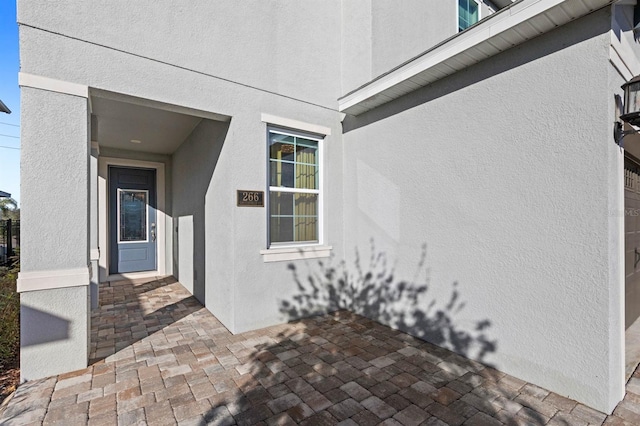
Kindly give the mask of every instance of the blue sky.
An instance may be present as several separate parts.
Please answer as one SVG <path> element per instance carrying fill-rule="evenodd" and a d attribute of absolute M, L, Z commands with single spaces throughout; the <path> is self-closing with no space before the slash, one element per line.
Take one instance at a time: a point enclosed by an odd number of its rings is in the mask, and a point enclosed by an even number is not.
<path fill-rule="evenodd" d="M 19 162 L 20 150 L 20 93 L 18 83 L 19 60 L 18 39 L 18 27 L 16 21 L 16 7 L 15 0 L 0 0 L 0 98 L 12 112 L 11 114 L 0 113 L 0 190 L 11 193 L 13 198 L 19 201 L 20 197 L 19 182 L 20 166 Z"/>

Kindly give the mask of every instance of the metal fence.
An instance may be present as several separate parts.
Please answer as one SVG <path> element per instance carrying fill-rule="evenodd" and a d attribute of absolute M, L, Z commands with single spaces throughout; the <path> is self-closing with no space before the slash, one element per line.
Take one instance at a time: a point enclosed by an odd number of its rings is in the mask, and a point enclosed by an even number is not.
<path fill-rule="evenodd" d="M 8 219 L 9 220 L 0 220 L 0 265 L 6 265 L 12 256 L 16 255 L 16 251 L 20 246 L 20 221 Z"/>

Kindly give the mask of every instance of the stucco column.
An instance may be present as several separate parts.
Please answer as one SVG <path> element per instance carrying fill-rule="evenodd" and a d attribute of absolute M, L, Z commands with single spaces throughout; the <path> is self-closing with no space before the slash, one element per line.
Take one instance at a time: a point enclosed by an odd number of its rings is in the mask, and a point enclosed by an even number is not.
<path fill-rule="evenodd" d="M 31 380 L 87 367 L 88 358 L 90 321 L 89 296 L 90 273 L 89 260 L 89 174 L 90 170 L 89 113 L 86 87 L 60 82 L 53 85 L 49 79 L 21 75 L 21 140 L 22 146 L 21 169 L 21 270 L 18 281 L 21 303 L 21 380 Z"/>

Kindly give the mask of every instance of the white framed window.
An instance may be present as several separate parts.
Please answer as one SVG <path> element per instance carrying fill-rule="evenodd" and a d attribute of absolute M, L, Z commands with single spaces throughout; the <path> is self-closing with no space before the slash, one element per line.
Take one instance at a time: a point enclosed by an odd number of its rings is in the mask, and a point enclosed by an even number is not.
<path fill-rule="evenodd" d="M 318 245 L 322 243 L 322 160 L 322 137 L 315 135 L 268 126 L 268 177 L 269 181 L 268 202 L 268 248 L 274 248 L 307 245 Z"/>
<path fill-rule="evenodd" d="M 462 31 L 478 22 L 480 19 L 480 4 L 479 0 L 458 0 L 458 32 Z"/>

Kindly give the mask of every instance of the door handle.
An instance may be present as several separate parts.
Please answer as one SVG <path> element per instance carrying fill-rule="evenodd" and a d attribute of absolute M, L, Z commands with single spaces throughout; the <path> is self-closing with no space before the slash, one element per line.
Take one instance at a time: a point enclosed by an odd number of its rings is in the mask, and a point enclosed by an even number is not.
<path fill-rule="evenodd" d="M 634 262 L 634 269 L 635 269 L 640 261 L 640 253 L 636 247 L 634 250 L 635 257 Z"/>
<path fill-rule="evenodd" d="M 155 242 L 156 240 L 156 225 L 155 223 L 151 223 L 151 240 Z"/>

